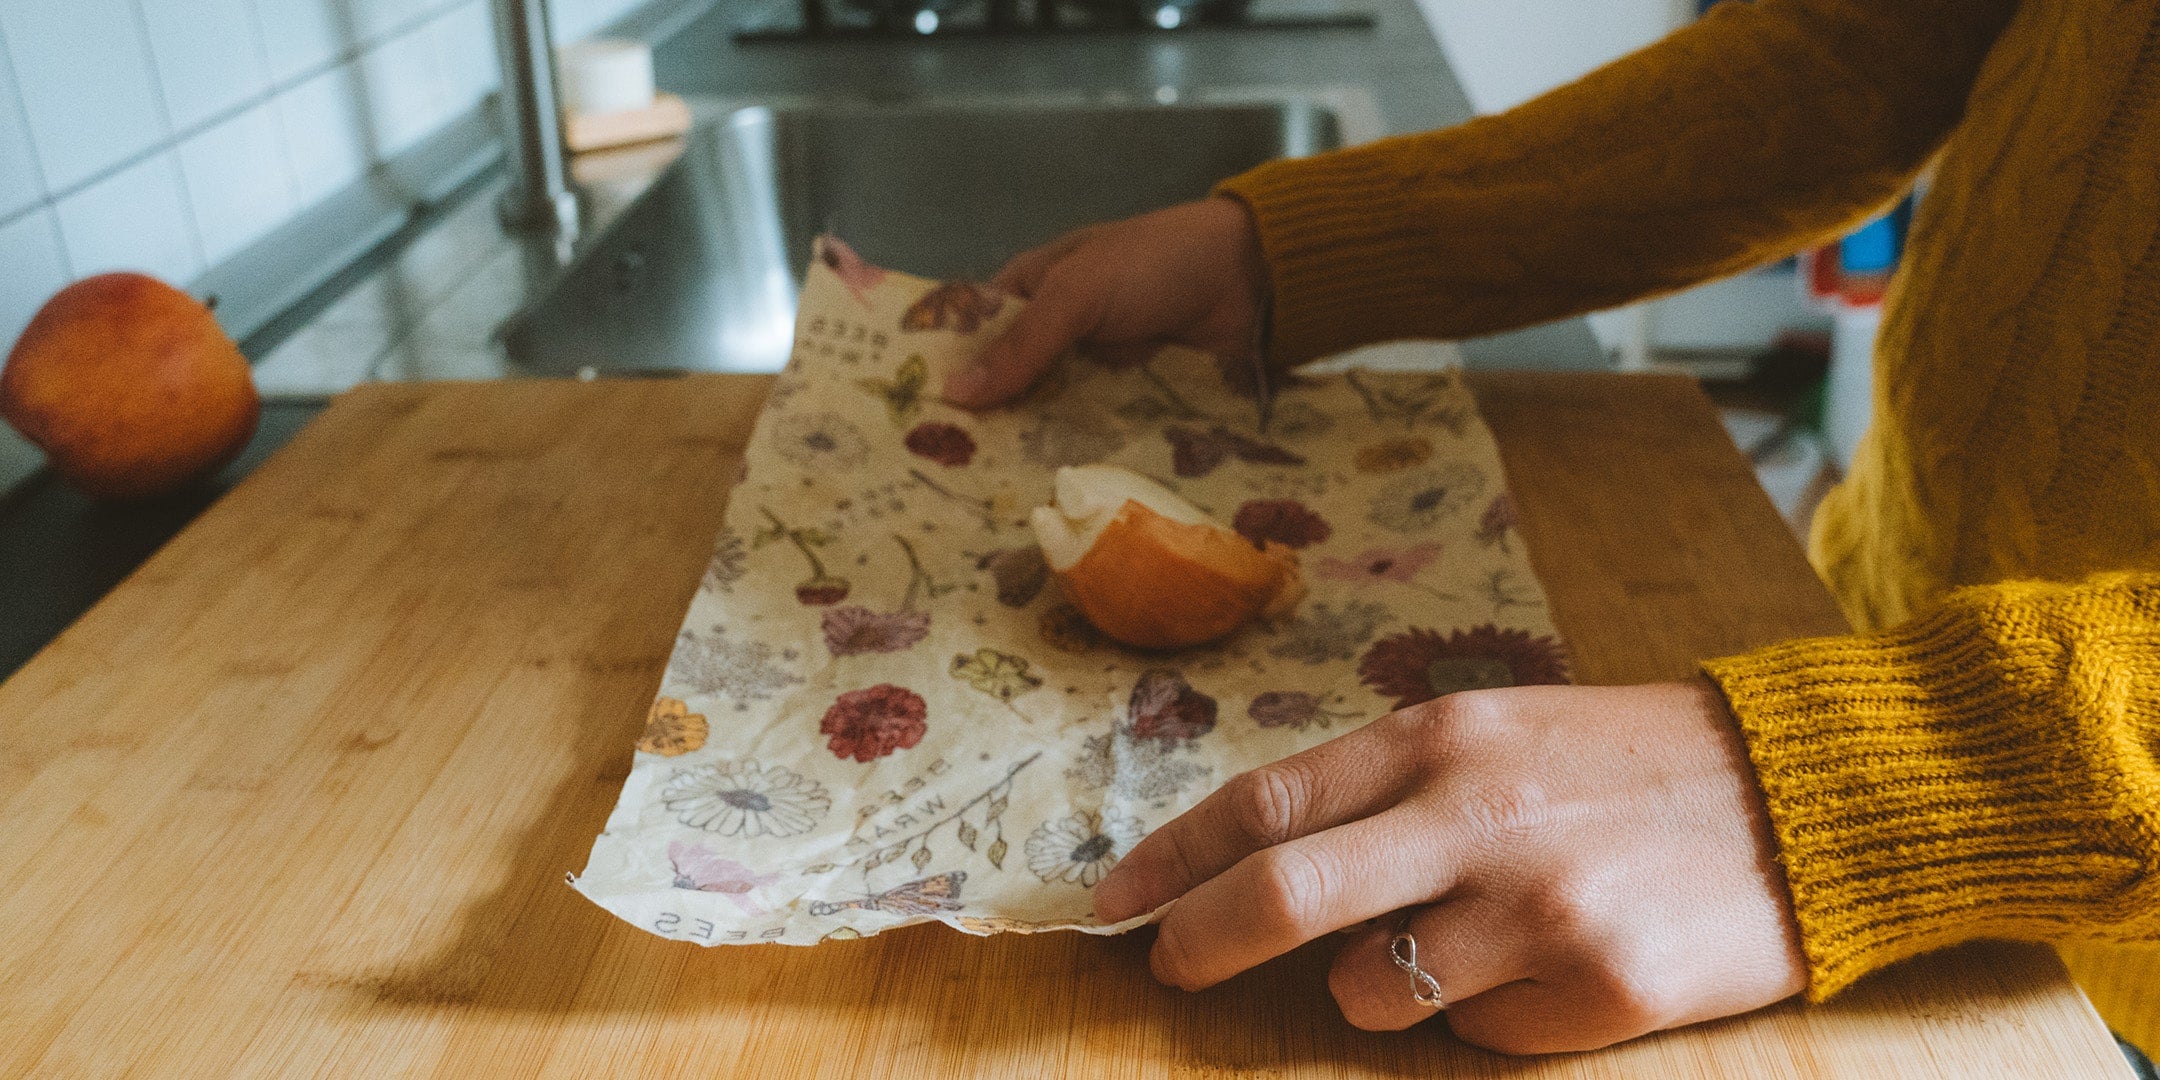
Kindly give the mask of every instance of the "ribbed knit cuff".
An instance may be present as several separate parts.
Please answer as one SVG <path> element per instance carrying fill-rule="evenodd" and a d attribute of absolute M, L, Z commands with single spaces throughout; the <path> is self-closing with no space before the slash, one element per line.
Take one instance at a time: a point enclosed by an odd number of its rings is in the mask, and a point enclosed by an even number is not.
<path fill-rule="evenodd" d="M 1274 287 L 1270 361 L 1286 368 L 1374 341 L 1427 336 L 1419 314 L 1432 312 L 1443 296 L 1428 268 L 1434 253 L 1444 248 L 1429 226 L 1421 227 L 1401 175 L 1402 163 L 1417 159 L 1404 149 L 1413 136 L 1312 157 L 1274 161 L 1223 182 L 1215 193 L 1238 198 L 1252 210 Z"/>
<path fill-rule="evenodd" d="M 1877 966 L 1979 936 L 2040 941 L 2150 933 L 2156 898 L 2160 787 L 2151 749 L 2138 749 L 2152 734 L 2153 642 L 2135 612 L 2108 614 L 2105 596 L 2046 586 L 2042 590 L 1969 590 L 1929 616 L 1884 633 L 1793 642 L 1704 665 L 1739 719 L 1767 801 L 1811 971 L 1810 997 L 1820 1001 Z"/>

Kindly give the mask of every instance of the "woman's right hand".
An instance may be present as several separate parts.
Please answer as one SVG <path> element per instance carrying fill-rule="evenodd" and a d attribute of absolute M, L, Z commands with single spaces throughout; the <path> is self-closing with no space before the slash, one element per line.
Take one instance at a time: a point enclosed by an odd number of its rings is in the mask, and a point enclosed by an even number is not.
<path fill-rule="evenodd" d="M 1231 361 L 1257 362 L 1270 291 L 1268 272 L 1251 215 L 1242 202 L 1226 197 L 1212 197 L 1121 221 L 1086 227 L 1013 258 L 990 284 L 1031 301 L 1027 309 L 971 365 L 950 374 L 943 393 L 953 403 L 978 410 L 1020 397 L 1067 349 L 1079 344 L 1105 353 L 1151 352 L 1167 344 L 1186 345 Z"/>

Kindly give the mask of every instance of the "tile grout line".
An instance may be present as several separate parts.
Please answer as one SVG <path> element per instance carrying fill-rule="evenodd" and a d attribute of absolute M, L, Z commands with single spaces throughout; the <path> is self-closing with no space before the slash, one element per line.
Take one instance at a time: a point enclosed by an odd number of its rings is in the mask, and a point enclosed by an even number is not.
<path fill-rule="evenodd" d="M 157 58 L 147 17 L 141 0 L 126 0 L 133 15 L 140 48 L 148 70 L 154 81 L 159 112 L 167 137 L 161 152 L 171 154 L 171 172 L 181 197 L 184 222 L 196 265 L 189 277 L 199 276 L 207 263 L 207 254 L 188 181 L 178 155 L 180 137 L 174 130 L 173 111 L 165 78 Z M 125 170 L 113 170 L 103 178 L 109 179 Z M 146 162 L 155 155 L 146 155 L 140 160 Z"/>

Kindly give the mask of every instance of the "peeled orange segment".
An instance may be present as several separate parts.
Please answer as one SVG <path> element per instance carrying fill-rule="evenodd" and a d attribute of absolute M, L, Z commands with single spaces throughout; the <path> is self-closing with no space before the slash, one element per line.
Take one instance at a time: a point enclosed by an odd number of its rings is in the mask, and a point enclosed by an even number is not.
<path fill-rule="evenodd" d="M 1261 548 L 1215 522 L 1189 502 L 1158 483 L 1119 467 L 1097 465 L 1061 468 L 1055 479 L 1055 503 L 1034 510 L 1031 521 L 1046 559 L 1075 606 L 1104 634 L 1127 645 L 1155 649 L 1191 646 L 1221 638 L 1254 618 L 1285 615 L 1304 595 L 1294 552 L 1272 541 Z"/>

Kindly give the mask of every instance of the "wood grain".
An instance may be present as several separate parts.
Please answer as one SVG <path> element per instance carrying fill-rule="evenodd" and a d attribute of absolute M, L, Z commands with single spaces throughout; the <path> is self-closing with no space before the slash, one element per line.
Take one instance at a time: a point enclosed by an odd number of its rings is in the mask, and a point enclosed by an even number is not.
<path fill-rule="evenodd" d="M 623 926 L 564 886 L 606 817 L 709 545 L 765 380 L 717 375 L 673 380 L 364 387 L 351 393 L 0 689 L 0 1077 L 567 1076 L 672 1075 L 1009 1077 L 1775 1076 L 2024 1077 L 2128 1075 L 2092 1012 L 2045 949 L 1973 946 L 1885 972 L 1826 1008 L 1791 1006 L 1645 1039 L 1597 1055 L 1515 1061 L 1463 1047 L 1438 1023 L 1401 1035 L 1364 1035 L 1342 1023 L 1324 992 L 1325 947 L 1306 948 L 1214 990 L 1185 996 L 1147 978 L 1145 933 L 1107 940 L 1071 935 L 974 939 L 931 926 L 815 948 L 684 946 Z M 1535 559 L 1590 681 L 1683 676 L 1699 657 L 1840 626 L 1835 610 L 1693 385 L 1665 378 L 1485 376 L 1475 382 L 1507 462 Z"/>

